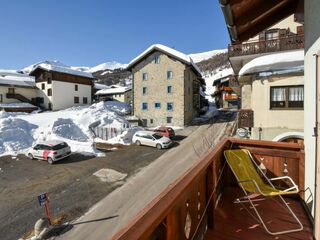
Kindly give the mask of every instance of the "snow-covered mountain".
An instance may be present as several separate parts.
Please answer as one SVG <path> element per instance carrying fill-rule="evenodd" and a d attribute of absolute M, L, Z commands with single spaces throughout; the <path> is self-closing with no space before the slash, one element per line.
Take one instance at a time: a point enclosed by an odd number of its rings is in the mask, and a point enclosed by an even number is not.
<path fill-rule="evenodd" d="M 81 66 L 68 66 L 65 64 L 57 60 L 53 60 L 55 61 L 46 61 L 56 65 L 66 67 L 64 68 L 69 68 L 73 70 L 91 73 L 93 73 L 101 71 L 113 70 L 118 69 L 122 69 L 126 68 L 127 64 L 123 64 L 115 61 L 106 62 L 93 67 Z M 29 73 L 34 67 L 36 65 L 40 63 L 36 63 L 22 69 L 25 73 Z"/>
<path fill-rule="evenodd" d="M 190 54 L 189 55 L 195 63 L 198 63 L 202 61 L 207 60 L 216 56 L 220 54 L 225 54 L 227 51 L 227 49 L 222 49 L 218 50 L 214 50 L 200 53 Z"/>

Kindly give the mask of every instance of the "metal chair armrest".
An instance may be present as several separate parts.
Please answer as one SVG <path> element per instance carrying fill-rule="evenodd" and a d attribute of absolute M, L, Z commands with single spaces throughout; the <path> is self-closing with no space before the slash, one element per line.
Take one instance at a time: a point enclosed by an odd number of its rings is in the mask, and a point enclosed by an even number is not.
<path fill-rule="evenodd" d="M 274 181 L 278 180 L 287 179 L 290 181 L 293 186 L 294 187 L 291 187 L 283 191 L 291 191 L 292 189 L 296 189 L 294 190 L 299 191 L 299 188 L 298 187 L 292 179 L 291 177 L 287 176 L 281 176 L 283 177 L 278 177 L 269 179 L 270 181 Z"/>

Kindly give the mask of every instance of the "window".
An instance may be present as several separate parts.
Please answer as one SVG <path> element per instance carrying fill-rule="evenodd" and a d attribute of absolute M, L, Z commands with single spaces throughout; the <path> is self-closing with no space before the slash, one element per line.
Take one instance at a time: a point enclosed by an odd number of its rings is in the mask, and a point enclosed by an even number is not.
<path fill-rule="evenodd" d="M 144 102 L 143 104 L 142 102 L 142 110 L 148 110 L 148 103 Z"/>
<path fill-rule="evenodd" d="M 52 103 L 48 103 L 48 109 L 51 110 L 52 110 Z"/>
<path fill-rule="evenodd" d="M 49 76 L 47 79 L 47 84 L 51 84 L 52 82 L 51 78 Z"/>
<path fill-rule="evenodd" d="M 153 119 L 150 119 L 150 124 L 153 124 Z"/>
<path fill-rule="evenodd" d="M 303 109 L 304 103 L 304 87 L 302 86 L 288 86 L 284 87 L 271 87 L 270 90 L 270 109 Z"/>
<path fill-rule="evenodd" d="M 78 85 L 75 85 L 75 91 L 78 91 Z"/>
<path fill-rule="evenodd" d="M 173 103 L 167 103 L 167 111 L 173 111 Z"/>
<path fill-rule="evenodd" d="M 160 55 L 155 55 L 154 62 L 155 64 L 159 64 L 160 62 Z"/>
<path fill-rule="evenodd" d="M 173 72 L 171 71 L 167 71 L 167 79 L 172 79 L 173 77 Z"/>
<path fill-rule="evenodd" d="M 171 124 L 172 123 L 172 119 L 174 118 L 171 117 L 167 117 L 167 123 Z"/>
<path fill-rule="evenodd" d="M 45 83 L 42 83 L 41 85 L 41 89 L 44 90 L 45 88 Z"/>
<path fill-rule="evenodd" d="M 87 97 L 83 97 L 83 104 L 87 104 L 88 102 L 88 98 Z"/>
<path fill-rule="evenodd" d="M 167 86 L 167 93 L 172 93 L 172 86 Z"/>
<path fill-rule="evenodd" d="M 161 103 L 157 102 L 156 102 L 154 106 L 155 106 L 156 109 L 160 109 L 161 107 Z"/>
<path fill-rule="evenodd" d="M 48 96 L 52 96 L 52 89 L 50 88 L 48 89 L 47 90 L 47 94 Z"/>
<path fill-rule="evenodd" d="M 142 92 L 143 95 L 146 95 L 147 93 L 147 87 L 143 87 Z"/>
<path fill-rule="evenodd" d="M 74 96 L 76 97 L 74 97 L 74 102 L 75 104 L 79 104 L 79 97 Z"/>
<path fill-rule="evenodd" d="M 0 102 L 3 102 L 3 96 L 4 95 L 0 94 Z"/>
<path fill-rule="evenodd" d="M 15 89 L 13 88 L 8 88 L 8 93 L 11 94 L 15 94 Z"/>
<path fill-rule="evenodd" d="M 142 80 L 147 80 L 148 78 L 148 74 L 147 73 L 143 73 L 142 76 Z"/>

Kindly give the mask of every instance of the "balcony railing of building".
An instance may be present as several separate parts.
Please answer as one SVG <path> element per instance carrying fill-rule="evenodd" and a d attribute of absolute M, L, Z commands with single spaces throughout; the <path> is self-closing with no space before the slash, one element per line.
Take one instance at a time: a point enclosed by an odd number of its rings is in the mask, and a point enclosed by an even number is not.
<path fill-rule="evenodd" d="M 224 150 L 241 148 L 249 150 L 258 164 L 263 162 L 269 176 L 290 176 L 296 183 L 300 189 L 304 189 L 304 150 L 302 145 L 290 143 L 279 143 L 267 141 L 257 141 L 226 138 L 219 143 L 196 164 L 192 167 L 149 204 L 134 218 L 112 238 L 115 239 L 166 239 L 170 240 L 177 239 L 257 239 L 274 239 L 274 236 L 268 235 L 255 219 L 250 216 L 241 206 L 235 206 L 233 202 L 239 189 L 235 184 L 235 180 L 224 158 Z M 280 239 L 312 239 L 312 225 L 303 207 L 304 205 L 301 199 L 303 193 L 287 200 L 298 214 L 304 226 L 303 232 L 292 233 L 287 237 Z M 286 226 L 289 216 L 275 210 L 273 204 L 261 210 L 276 220 L 270 222 L 280 222 L 275 227 Z M 283 181 L 280 185 L 287 185 Z M 234 219 L 240 220 L 235 223 Z"/>
<path fill-rule="evenodd" d="M 290 50 L 303 49 L 304 47 L 304 35 L 302 34 L 298 35 L 296 34 L 292 34 L 294 35 L 287 36 L 283 38 L 269 40 L 261 41 L 249 42 L 238 44 L 230 44 L 228 47 L 228 56 L 231 57 L 249 55 L 259 54 L 271 52 L 285 51 Z"/>

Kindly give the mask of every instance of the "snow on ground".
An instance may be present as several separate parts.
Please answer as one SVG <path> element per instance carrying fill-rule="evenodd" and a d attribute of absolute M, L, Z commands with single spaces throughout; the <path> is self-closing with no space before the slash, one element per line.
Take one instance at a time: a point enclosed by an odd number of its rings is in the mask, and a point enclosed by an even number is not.
<path fill-rule="evenodd" d="M 272 72 L 277 71 L 289 70 L 298 71 L 303 71 L 304 67 L 304 50 L 297 50 L 281 53 L 275 53 L 259 57 L 254 59 L 242 67 L 239 73 L 240 76 L 243 75 L 256 73 L 272 71 Z"/>
<path fill-rule="evenodd" d="M 219 50 L 214 50 L 206 52 L 191 54 L 189 54 L 189 58 L 190 56 L 196 64 L 197 63 L 211 58 L 215 56 L 220 54 L 228 52 L 227 51 L 227 49 L 221 49 Z"/>
<path fill-rule="evenodd" d="M 126 105 L 123 105 L 116 102 L 101 102 L 88 106 L 79 106 L 60 111 L 54 112 L 33 113 L 29 114 L 0 112 L 0 156 L 5 155 L 15 155 L 21 153 L 25 153 L 28 148 L 38 142 L 56 139 L 65 141 L 70 145 L 73 152 L 79 152 L 89 154 L 98 154 L 93 145 L 93 135 L 88 126 L 98 121 L 102 125 L 110 125 L 110 127 L 117 127 L 126 124 L 130 124 L 123 117 L 118 115 L 117 112 L 121 113 L 125 112 Z"/>

